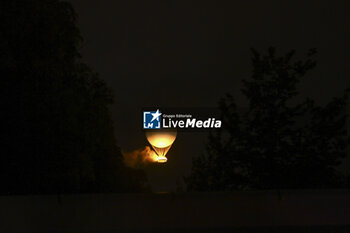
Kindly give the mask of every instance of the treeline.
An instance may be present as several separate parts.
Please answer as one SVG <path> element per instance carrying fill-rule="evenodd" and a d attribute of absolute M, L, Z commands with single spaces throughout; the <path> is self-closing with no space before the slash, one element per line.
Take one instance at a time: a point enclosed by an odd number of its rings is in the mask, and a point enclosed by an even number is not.
<path fill-rule="evenodd" d="M 76 13 L 69 3 L 56 0 L 32 0 L 28 1 L 12 0 L 0 1 L 0 36 L 1 114 L 0 121 L 2 126 L 0 132 L 1 150 L 0 163 L 0 194 L 35 194 L 97 192 L 136 192 L 148 190 L 146 177 L 143 171 L 124 167 L 123 158 L 115 140 L 112 121 L 108 107 L 113 101 L 112 93 L 101 78 L 85 64 L 82 62 L 79 50 L 82 44 L 82 37 L 76 25 Z"/>

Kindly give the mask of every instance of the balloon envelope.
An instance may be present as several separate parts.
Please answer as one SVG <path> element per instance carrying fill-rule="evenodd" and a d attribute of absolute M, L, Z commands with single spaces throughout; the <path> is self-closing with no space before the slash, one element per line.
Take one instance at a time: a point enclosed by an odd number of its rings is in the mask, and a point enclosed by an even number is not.
<path fill-rule="evenodd" d="M 174 141 L 175 141 L 177 133 L 176 131 L 169 131 L 157 130 L 155 131 L 147 131 L 146 134 L 147 139 L 159 157 L 164 158 Z"/>

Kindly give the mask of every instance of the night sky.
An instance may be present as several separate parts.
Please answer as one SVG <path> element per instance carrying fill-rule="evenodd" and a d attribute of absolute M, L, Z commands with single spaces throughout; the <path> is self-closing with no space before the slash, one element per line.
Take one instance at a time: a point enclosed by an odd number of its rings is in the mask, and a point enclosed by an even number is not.
<path fill-rule="evenodd" d="M 250 54 L 251 46 L 263 52 L 270 46 L 276 47 L 278 52 L 283 53 L 292 49 L 297 49 L 297 56 L 302 58 L 309 48 L 318 48 L 318 66 L 309 73 L 300 86 L 301 96 L 313 98 L 321 104 L 329 101 L 331 97 L 341 95 L 346 87 L 350 86 L 349 25 L 349 1 L 313 0 L 296 2 L 291 0 L 278 1 L 144 1 L 70 0 L 79 16 L 78 21 L 84 40 L 82 51 L 83 60 L 90 65 L 113 90 L 115 101 L 112 110 L 118 143 L 123 150 L 133 150 L 147 145 L 139 120 L 140 109 L 145 106 L 184 107 L 216 106 L 219 98 L 228 92 L 232 93 L 238 101 L 239 106 L 244 107 L 246 103 L 240 93 L 241 79 L 249 76 L 251 71 Z M 204 147 L 205 134 L 184 133 L 179 135 L 168 155 L 168 164 L 145 167 L 155 191 L 171 191 L 176 189 L 176 182 L 189 172 L 191 165 L 191 158 L 198 155 Z"/>

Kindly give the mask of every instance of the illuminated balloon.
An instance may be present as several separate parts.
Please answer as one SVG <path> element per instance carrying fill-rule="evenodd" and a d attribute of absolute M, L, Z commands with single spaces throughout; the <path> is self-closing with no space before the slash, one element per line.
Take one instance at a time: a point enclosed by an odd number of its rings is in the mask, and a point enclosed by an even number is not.
<path fill-rule="evenodd" d="M 167 158 L 165 156 L 169 150 L 176 138 L 177 133 L 176 131 L 162 130 L 156 130 L 154 131 L 147 131 L 146 133 L 146 137 L 148 141 L 151 145 L 158 156 L 157 161 L 161 163 L 167 162 Z"/>

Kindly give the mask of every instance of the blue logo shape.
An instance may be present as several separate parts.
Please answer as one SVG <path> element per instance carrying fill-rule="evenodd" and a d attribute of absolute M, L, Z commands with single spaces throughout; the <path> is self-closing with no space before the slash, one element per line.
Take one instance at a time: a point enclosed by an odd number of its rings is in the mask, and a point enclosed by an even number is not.
<path fill-rule="evenodd" d="M 160 129 L 161 127 L 161 114 L 163 114 L 159 112 L 159 109 L 156 110 L 158 111 L 144 111 L 143 114 L 143 129 Z"/>

